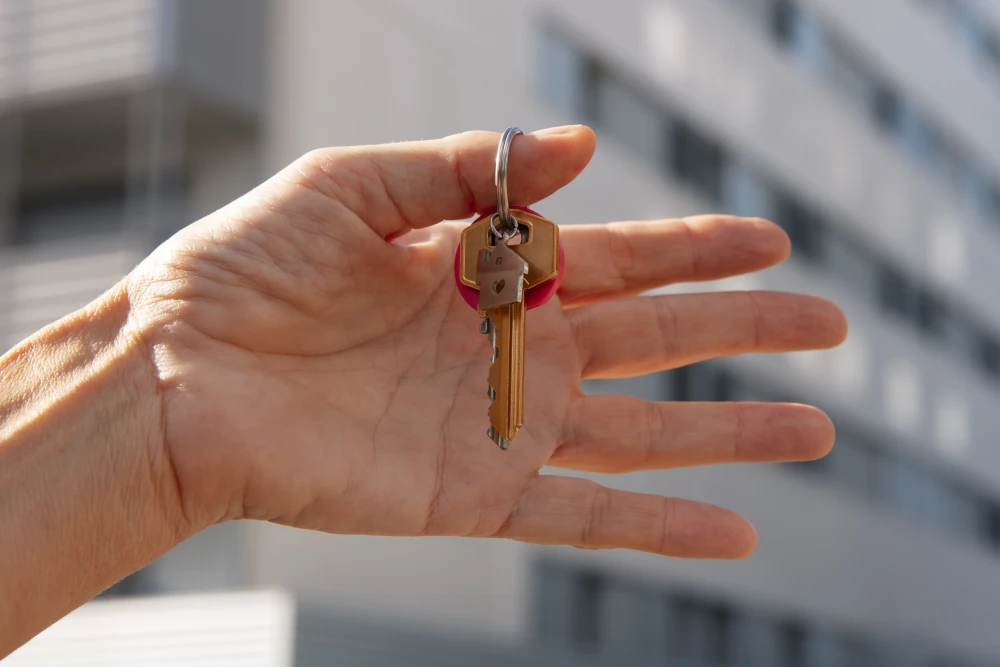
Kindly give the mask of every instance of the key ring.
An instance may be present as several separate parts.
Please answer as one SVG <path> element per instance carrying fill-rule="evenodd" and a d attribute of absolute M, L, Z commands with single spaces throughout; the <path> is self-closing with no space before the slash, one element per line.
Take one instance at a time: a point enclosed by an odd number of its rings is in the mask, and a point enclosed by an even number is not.
<path fill-rule="evenodd" d="M 505 241 L 510 241 L 517 233 L 517 223 L 511 217 L 512 229 L 508 229 L 500 231 L 496 225 L 496 221 L 500 219 L 500 215 L 497 211 L 490 216 L 489 227 L 496 239 L 501 239 Z"/>
<path fill-rule="evenodd" d="M 523 131 L 517 127 L 511 126 L 504 131 L 499 144 L 495 160 L 495 181 L 497 205 L 497 215 L 504 233 L 500 235 L 491 218 L 490 224 L 491 228 L 498 236 L 509 240 L 516 232 L 518 227 L 516 222 L 510 214 L 507 182 L 509 154 L 514 137 L 518 135 L 523 135 Z"/>

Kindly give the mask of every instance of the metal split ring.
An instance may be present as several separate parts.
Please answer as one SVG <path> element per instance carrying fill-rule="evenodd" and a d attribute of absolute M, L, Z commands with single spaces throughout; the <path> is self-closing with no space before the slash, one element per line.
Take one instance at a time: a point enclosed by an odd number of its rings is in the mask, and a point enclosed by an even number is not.
<path fill-rule="evenodd" d="M 510 241 L 518 232 L 517 222 L 512 220 L 512 229 L 502 229 L 497 227 L 496 223 L 500 217 L 500 213 L 494 213 L 490 218 L 489 224 L 490 230 L 496 239 L 502 239 L 505 241 Z"/>
<path fill-rule="evenodd" d="M 497 206 L 497 212 L 494 217 L 499 218 L 500 228 L 504 230 L 503 234 L 498 233 L 498 229 L 494 225 L 494 218 L 491 217 L 490 226 L 494 233 L 498 236 L 509 240 L 516 234 L 518 227 L 517 223 L 510 214 L 508 194 L 508 165 L 510 150 L 514 137 L 518 135 L 523 135 L 523 131 L 519 127 L 507 127 L 502 136 L 498 148 L 495 161 L 495 179 Z"/>

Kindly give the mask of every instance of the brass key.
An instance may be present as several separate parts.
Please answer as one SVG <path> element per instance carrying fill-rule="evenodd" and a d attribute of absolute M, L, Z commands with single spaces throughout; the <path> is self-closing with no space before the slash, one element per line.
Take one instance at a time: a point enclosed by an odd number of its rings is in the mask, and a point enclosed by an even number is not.
<path fill-rule="evenodd" d="M 510 212 L 518 228 L 510 240 L 498 237 L 495 231 L 495 216 L 471 225 L 463 232 L 460 262 L 460 277 L 463 281 L 471 273 L 479 292 L 479 310 L 485 317 L 481 331 L 489 334 L 493 348 L 488 380 L 488 394 L 491 399 L 489 437 L 505 451 L 522 425 L 524 416 L 525 306 L 523 291 L 555 276 L 558 271 L 558 227 L 553 222 L 527 212 L 515 210 Z M 470 272 L 471 257 L 476 257 L 475 270 Z"/>

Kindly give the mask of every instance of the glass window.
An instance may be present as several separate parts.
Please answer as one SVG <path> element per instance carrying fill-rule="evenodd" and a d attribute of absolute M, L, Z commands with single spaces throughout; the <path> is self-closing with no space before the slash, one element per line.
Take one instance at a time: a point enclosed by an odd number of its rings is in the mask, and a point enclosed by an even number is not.
<path fill-rule="evenodd" d="M 691 367 L 688 366 L 675 369 L 667 372 L 670 389 L 671 400 L 682 401 L 688 401 L 693 400 L 691 397 Z"/>
<path fill-rule="evenodd" d="M 15 230 L 15 242 L 24 244 L 75 239 L 100 233 L 111 233 L 123 230 L 125 225 L 125 197 L 124 182 L 89 187 L 57 196 L 45 193 L 22 198 L 18 205 Z"/>
<path fill-rule="evenodd" d="M 846 489 L 863 499 L 873 497 L 874 475 L 873 469 L 874 461 L 870 449 L 848 437 L 838 437 L 834 448 L 828 456 L 831 479 Z"/>
<path fill-rule="evenodd" d="M 727 606 L 690 598 L 678 598 L 674 603 L 673 611 L 674 629 L 671 645 L 679 657 L 697 664 L 709 664 L 715 667 L 722 667 L 731 663 L 733 656 L 732 644 L 733 640 L 734 614 Z"/>
<path fill-rule="evenodd" d="M 984 533 L 987 540 L 994 548 L 1000 549 L 1000 504 L 991 503 L 985 510 L 984 523 Z"/>
<path fill-rule="evenodd" d="M 546 28 L 541 36 L 540 47 L 540 88 L 545 99 L 555 107 L 575 117 L 581 115 L 585 108 L 588 67 L 587 62 L 568 40 L 556 31 Z"/>
<path fill-rule="evenodd" d="M 777 41 L 782 44 L 787 45 L 792 42 L 797 18 L 797 8 L 790 0 L 777 0 L 773 5 L 771 24 L 772 33 Z"/>
<path fill-rule="evenodd" d="M 901 273 L 887 266 L 883 266 L 880 270 L 880 303 L 887 312 L 909 319 L 914 318 L 918 311 L 918 297 L 917 293 Z"/>
<path fill-rule="evenodd" d="M 872 112 L 878 126 L 887 132 L 895 136 L 899 136 L 902 124 L 903 104 L 896 92 L 886 85 L 877 85 L 874 91 Z"/>
<path fill-rule="evenodd" d="M 831 86 L 860 108 L 866 111 L 873 107 L 879 88 L 879 83 L 859 53 L 834 35 L 826 35 L 828 55 L 824 65 L 823 74 Z"/>
<path fill-rule="evenodd" d="M 699 190 L 707 197 L 714 201 L 722 200 L 722 173 L 724 157 L 721 147 L 696 130 L 680 122 L 675 122 L 671 134 L 671 152 L 670 159 L 672 172 L 680 180 Z"/>
<path fill-rule="evenodd" d="M 823 256 L 824 244 L 824 224 L 819 215 L 796 199 L 786 194 L 778 194 L 775 199 L 774 216 L 774 222 L 782 227 L 789 235 L 795 252 L 801 257 L 812 260 L 818 260 Z"/>
<path fill-rule="evenodd" d="M 805 627 L 796 622 L 790 622 L 783 625 L 781 633 L 779 656 L 779 667 L 807 667 L 807 647 L 808 633 Z"/>
<path fill-rule="evenodd" d="M 768 25 L 774 12 L 774 0 L 732 0 L 730 5 L 744 12 L 756 22 L 762 25 Z"/>
<path fill-rule="evenodd" d="M 975 342 L 974 356 L 979 365 L 986 374 L 992 377 L 1000 377 L 1000 343 L 994 338 L 988 335 L 982 335 Z"/>
<path fill-rule="evenodd" d="M 933 337 L 941 339 L 948 335 L 950 328 L 949 323 L 951 316 L 947 306 L 940 300 L 925 290 L 920 290 L 918 296 L 918 317 L 922 332 Z"/>
<path fill-rule="evenodd" d="M 667 134 L 667 123 L 664 114 L 660 112 L 657 106 L 620 81 L 610 77 L 601 77 L 596 90 L 596 119 L 612 136 L 640 157 L 652 164 L 659 166 L 665 162 L 665 152 L 664 138 Z"/>
<path fill-rule="evenodd" d="M 941 141 L 933 125 L 928 122 L 913 105 L 900 99 L 894 130 L 894 134 L 912 156 L 933 167 L 939 167 L 941 150 Z"/>
<path fill-rule="evenodd" d="M 855 637 L 847 637 L 842 640 L 841 645 L 842 655 L 841 664 L 844 667 L 875 667 L 882 664 L 879 660 L 875 648 L 866 640 Z"/>
<path fill-rule="evenodd" d="M 1000 225 L 1000 186 L 993 182 L 985 172 L 976 168 L 971 168 L 966 173 L 963 181 L 960 186 L 964 201 L 969 208 L 989 222 Z"/>
<path fill-rule="evenodd" d="M 568 644 L 572 638 L 572 614 L 576 592 L 576 572 L 558 563 L 542 561 L 539 565 L 537 572 L 537 584 L 534 589 L 537 595 L 537 612 L 535 617 L 537 621 L 533 626 L 539 638 L 545 641 L 554 641 Z"/>
<path fill-rule="evenodd" d="M 877 262 L 863 247 L 852 239 L 842 234 L 835 227 L 828 230 L 824 238 L 824 262 L 833 273 L 859 293 L 874 299 L 879 289 L 879 268 Z"/>
<path fill-rule="evenodd" d="M 759 217 L 770 219 L 774 218 L 774 198 L 771 189 L 763 177 L 754 169 L 743 161 L 736 159 L 730 159 L 725 162 L 723 170 L 723 192 L 722 199 L 724 209 L 730 214 L 748 217 Z"/>
<path fill-rule="evenodd" d="M 573 599 L 571 627 L 571 635 L 574 642 L 583 646 L 596 647 L 600 640 L 600 624 L 601 600 L 604 587 L 604 582 L 600 575 L 590 572 L 585 572 L 577 575 Z"/>
<path fill-rule="evenodd" d="M 771 22 L 772 31 L 776 40 L 788 49 L 795 59 L 808 69 L 817 72 L 821 71 L 828 60 L 827 36 L 820 21 L 807 9 L 787 0 L 778 0 L 774 5 Z"/>

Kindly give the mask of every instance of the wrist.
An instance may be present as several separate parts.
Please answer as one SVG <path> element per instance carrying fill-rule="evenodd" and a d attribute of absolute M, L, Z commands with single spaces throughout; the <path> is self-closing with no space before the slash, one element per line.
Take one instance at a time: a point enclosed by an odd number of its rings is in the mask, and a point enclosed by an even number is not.
<path fill-rule="evenodd" d="M 9 547 L 0 551 L 0 628 L 8 627 L 16 643 L 126 575 L 144 566 L 196 531 L 186 518 L 163 438 L 161 401 L 151 351 L 135 327 L 125 287 L 120 284 L 90 305 L 41 331 L 0 358 L 0 521 Z M 0 631 L 0 657 L 12 636 Z M 42 601 L 48 599 L 63 602 L 57 612 Z"/>

